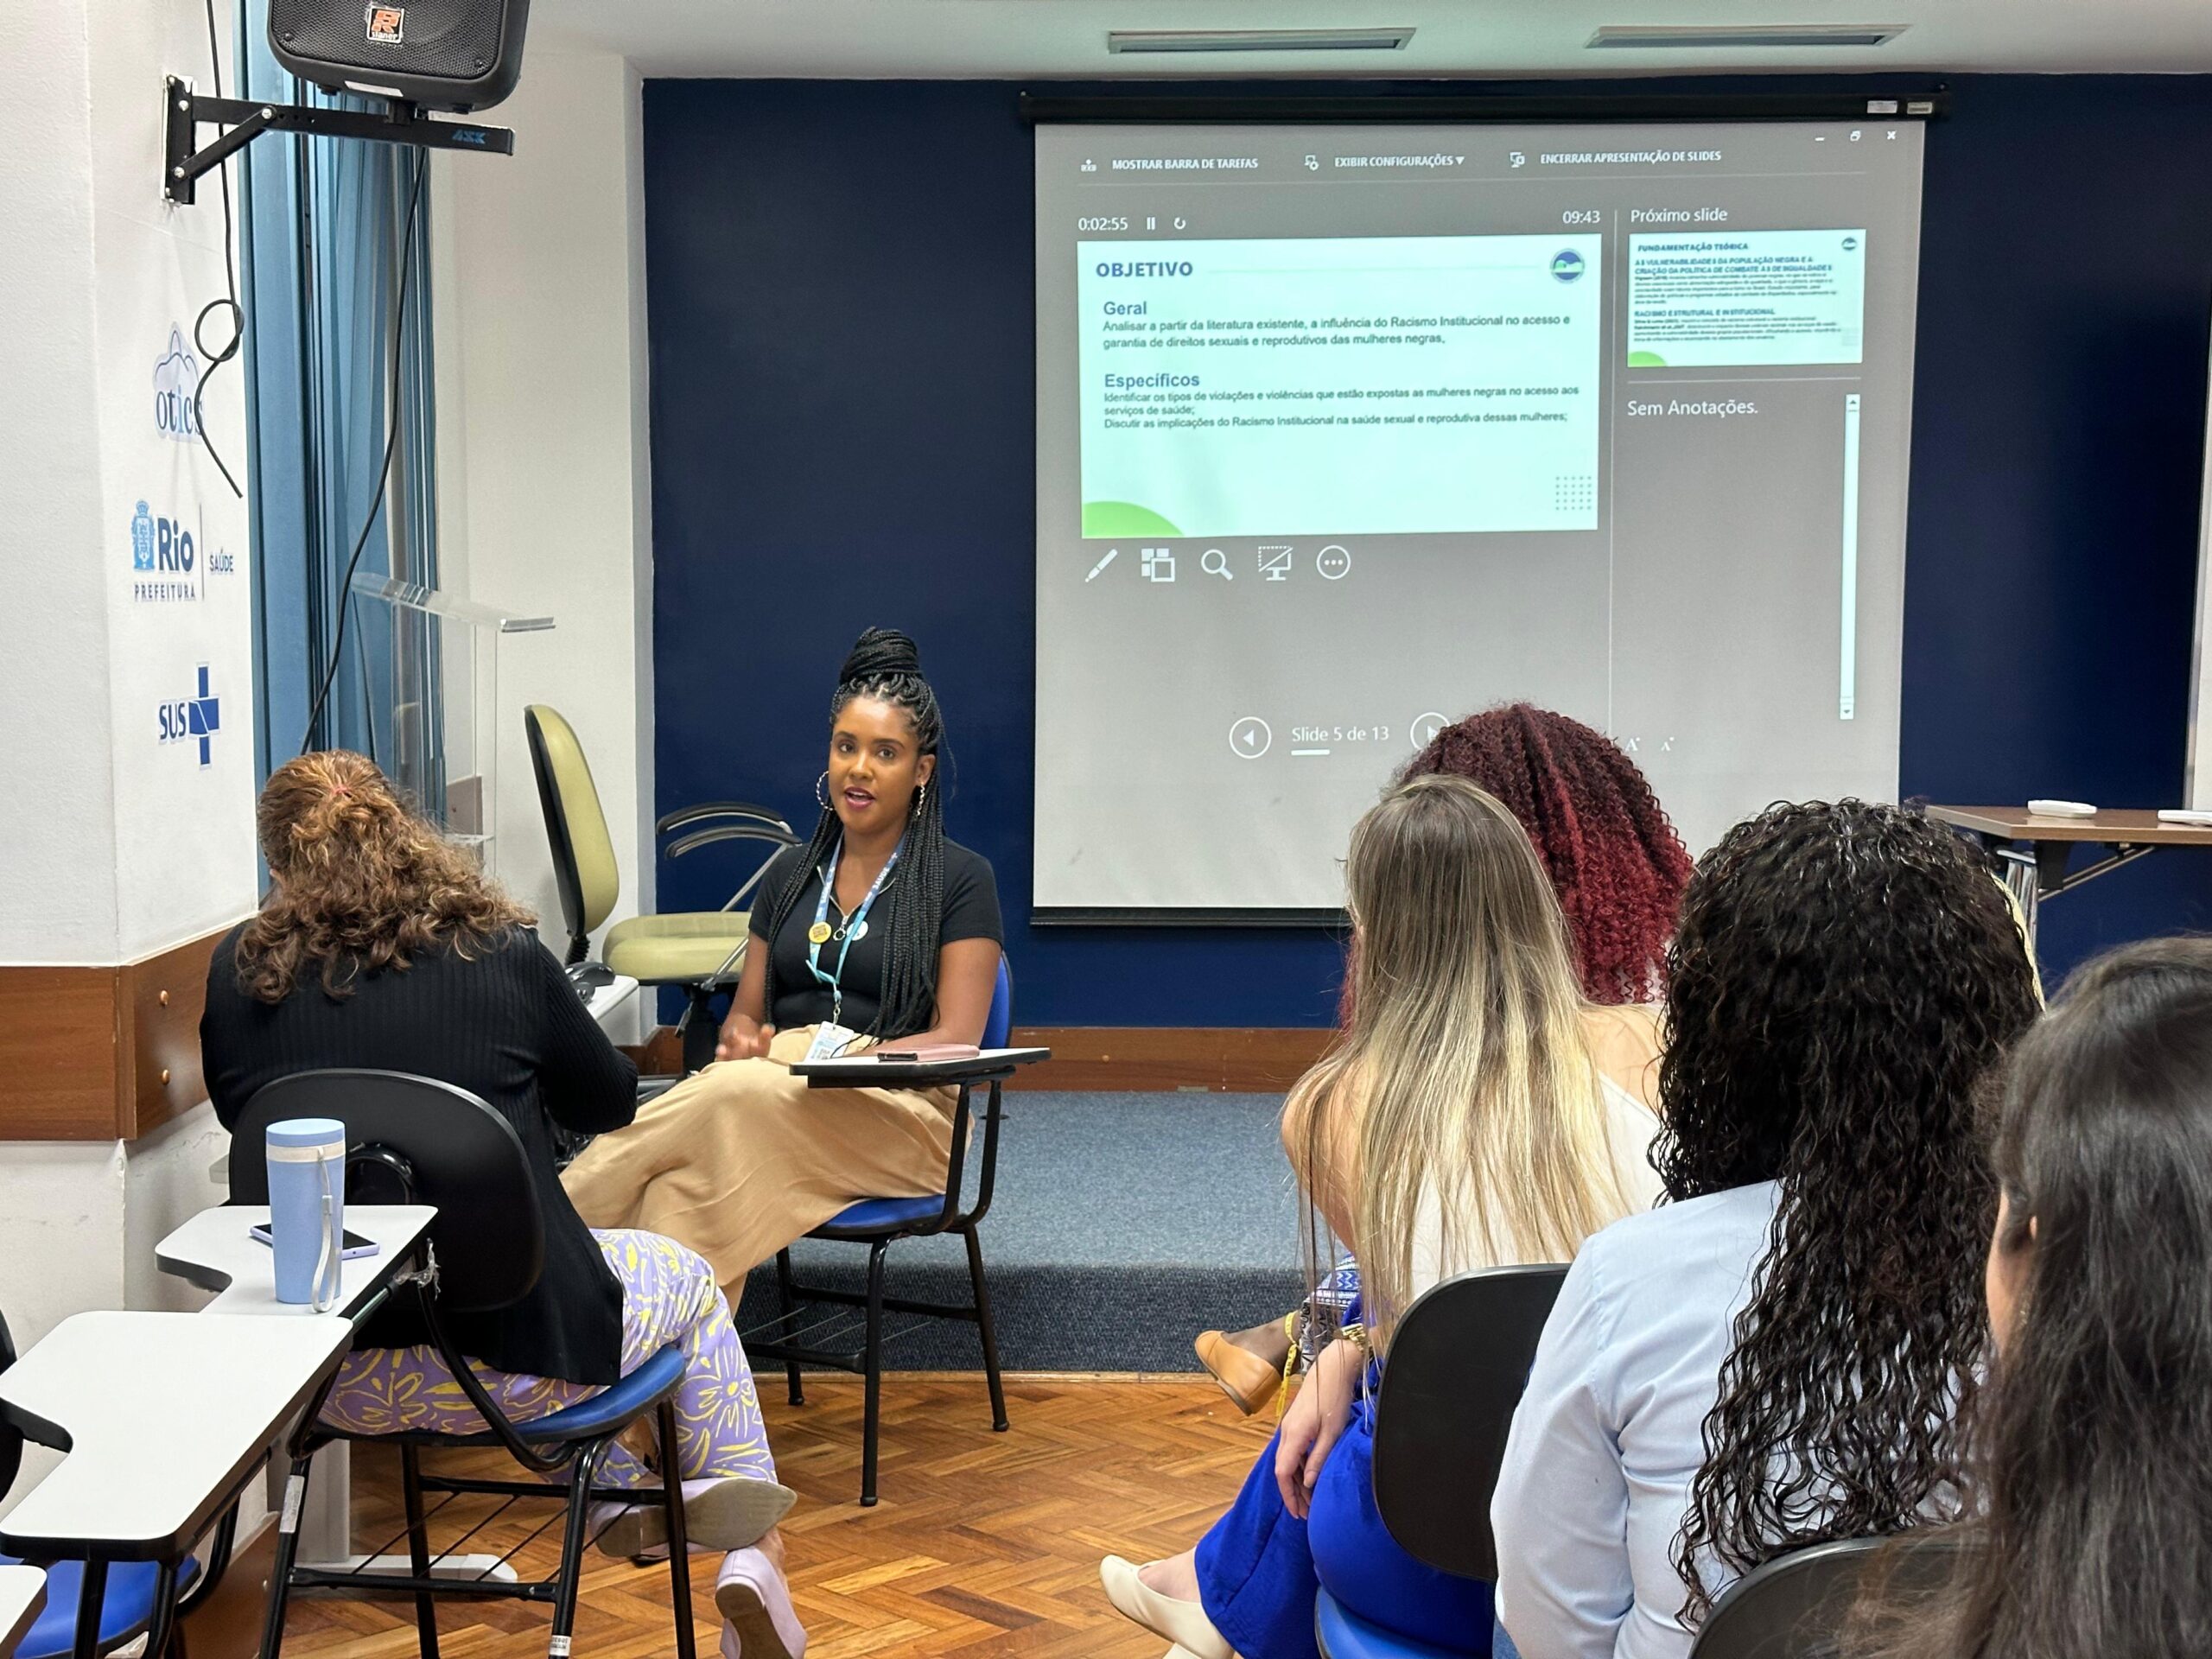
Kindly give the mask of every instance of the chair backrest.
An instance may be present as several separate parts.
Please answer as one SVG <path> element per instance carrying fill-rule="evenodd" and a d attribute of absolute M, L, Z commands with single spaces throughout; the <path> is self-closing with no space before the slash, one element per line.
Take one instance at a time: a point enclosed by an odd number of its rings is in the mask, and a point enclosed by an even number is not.
<path fill-rule="evenodd" d="M 1729 1586 L 1719 1598 L 1696 1635 L 1691 1659 L 1832 1659 L 1868 1567 L 1885 1546 L 1901 1545 L 1886 1590 L 1905 1599 L 1933 1591 L 1946 1580 L 1956 1559 L 1957 1541 L 1948 1535 L 1932 1531 L 1923 1539 L 1862 1538 L 1810 1546 L 1767 1561 Z"/>
<path fill-rule="evenodd" d="M 1488 1514 L 1514 1412 L 1523 1391 L 1541 1332 L 1567 1270 L 1563 1265 L 1508 1267 L 1471 1273 L 1445 1281 L 1416 1299 L 1392 1336 L 1376 1405 L 1373 1484 L 1378 1511 L 1391 1536 L 1410 1554 L 1439 1570 L 1473 1579 L 1495 1580 L 1497 1564 Z"/>
<path fill-rule="evenodd" d="M 19 1471 L 24 1439 L 21 1431 L 0 1416 L 0 1501 L 6 1498 Z M 16 1355 L 4 1315 L 0 1313 L 0 1372 L 4 1372 L 15 1361 Z"/>
<path fill-rule="evenodd" d="M 260 1205 L 269 1201 L 264 1138 L 269 1123 L 294 1117 L 327 1117 L 344 1122 L 353 1175 L 347 1196 L 359 1202 L 370 1197 L 435 1205 L 439 1213 L 429 1233 L 439 1266 L 438 1305 L 446 1311 L 482 1311 L 510 1306 L 535 1287 L 543 1266 L 544 1223 L 524 1149 L 512 1126 L 483 1100 L 448 1083 L 400 1072 L 333 1069 L 299 1073 L 267 1084 L 251 1098 L 234 1128 L 229 1165 L 232 1202 Z M 405 1193 L 376 1192 L 378 1164 L 404 1176 Z"/>
<path fill-rule="evenodd" d="M 1011 1032 L 1011 986 L 1010 975 L 1005 957 L 1001 951 L 992 1001 L 988 1014 L 980 1046 L 986 1048 L 1002 1048 L 1007 1046 Z"/>
<path fill-rule="evenodd" d="M 620 894 L 619 868 L 601 801 L 585 755 L 570 724 L 556 711 L 546 705 L 528 705 L 524 711 L 526 735 L 547 831 L 563 918 L 570 936 L 569 962 L 582 961 L 588 950 L 588 937 L 610 914 Z"/>

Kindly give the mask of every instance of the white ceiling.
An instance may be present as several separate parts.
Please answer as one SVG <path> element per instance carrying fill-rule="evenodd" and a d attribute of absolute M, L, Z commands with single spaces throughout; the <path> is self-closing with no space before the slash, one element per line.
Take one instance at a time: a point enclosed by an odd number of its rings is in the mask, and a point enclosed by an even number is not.
<path fill-rule="evenodd" d="M 534 0 L 532 44 L 565 39 L 623 52 L 647 74 L 679 76 L 918 78 L 1578 75 L 1757 70 L 2125 72 L 2212 72 L 2212 0 L 1681 0 L 1662 8 L 1618 0 Z M 1317 28 L 1409 24 L 1418 31 L 1405 49 L 1389 52 L 1109 55 L 1104 43 L 1109 29 Z M 1889 45 L 1868 49 L 1592 51 L 1585 45 L 1600 24 L 1898 24 L 1910 26 Z"/>

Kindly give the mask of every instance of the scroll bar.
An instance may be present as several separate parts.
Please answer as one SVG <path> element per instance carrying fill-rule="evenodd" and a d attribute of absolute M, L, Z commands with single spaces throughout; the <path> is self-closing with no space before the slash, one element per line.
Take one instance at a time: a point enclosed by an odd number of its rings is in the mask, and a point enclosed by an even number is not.
<path fill-rule="evenodd" d="M 1860 435 L 1860 395 L 1847 395 L 1845 401 L 1841 554 L 1840 654 L 1839 718 L 1847 721 L 1855 718 L 1855 685 Z"/>

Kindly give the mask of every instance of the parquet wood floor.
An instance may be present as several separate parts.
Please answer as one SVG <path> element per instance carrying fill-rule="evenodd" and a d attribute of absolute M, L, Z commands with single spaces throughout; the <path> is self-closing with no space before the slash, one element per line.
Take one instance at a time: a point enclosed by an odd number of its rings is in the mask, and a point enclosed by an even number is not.
<path fill-rule="evenodd" d="M 1166 1644 L 1116 1615 L 1099 1590 L 1096 1563 L 1109 1551 L 1141 1560 L 1186 1548 L 1230 1499 L 1271 1431 L 1270 1418 L 1243 1419 L 1205 1377 L 1009 1376 L 1007 1434 L 992 1433 L 982 1379 L 893 1374 L 885 1382 L 879 1506 L 863 1510 L 857 1503 L 861 1390 L 857 1379 L 809 1377 L 805 1407 L 788 1406 L 779 1377 L 764 1376 L 762 1394 L 780 1478 L 801 1495 L 784 1528 L 795 1602 L 810 1634 L 809 1659 L 861 1659 L 861 1656 L 1083 1656 L 1084 1659 L 1160 1659 Z M 636 1659 L 673 1653 L 665 1567 L 637 1567 L 588 1554 L 575 1646 L 576 1659 Z M 409 1659 L 416 1647 L 411 1602 L 296 1595 L 289 1609 L 287 1659 Z M 532 1659 L 544 1652 L 550 1610 L 528 1603 L 446 1600 L 439 1605 L 442 1649 L 452 1659 Z M 353 1490 L 358 1536 L 366 1545 L 399 1529 L 397 1455 L 357 1448 Z M 470 1550 L 506 1551 L 555 1509 L 535 1503 L 511 1510 L 467 1543 Z M 711 1601 L 714 1557 L 695 1560 L 695 1609 L 701 1659 L 713 1659 L 720 1625 Z M 500 1471 L 495 1453 L 439 1453 L 434 1466 L 477 1473 Z M 550 1531 L 517 1556 L 522 1571 L 548 1571 L 558 1548 Z M 434 1548 L 479 1518 L 459 1501 L 433 1529 Z"/>

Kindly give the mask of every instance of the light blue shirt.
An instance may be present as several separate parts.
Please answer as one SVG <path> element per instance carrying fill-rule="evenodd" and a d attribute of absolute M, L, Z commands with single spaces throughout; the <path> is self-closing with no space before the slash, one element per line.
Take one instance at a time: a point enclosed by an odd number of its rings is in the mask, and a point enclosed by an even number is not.
<path fill-rule="evenodd" d="M 1491 1512 L 1498 1556 L 1497 1614 L 1522 1659 L 1683 1659 L 1693 1640 L 1677 1618 L 1687 1592 L 1671 1558 L 1694 1477 L 1703 1460 L 1702 1422 L 1717 1401 L 1719 1372 L 1768 1241 L 1780 1189 L 1772 1182 L 1738 1188 L 1625 1217 L 1586 1241 L 1571 1268 L 1545 1329 L 1510 1433 Z M 1707 1560 L 1704 1582 L 1716 1596 L 1729 1575 Z"/>

